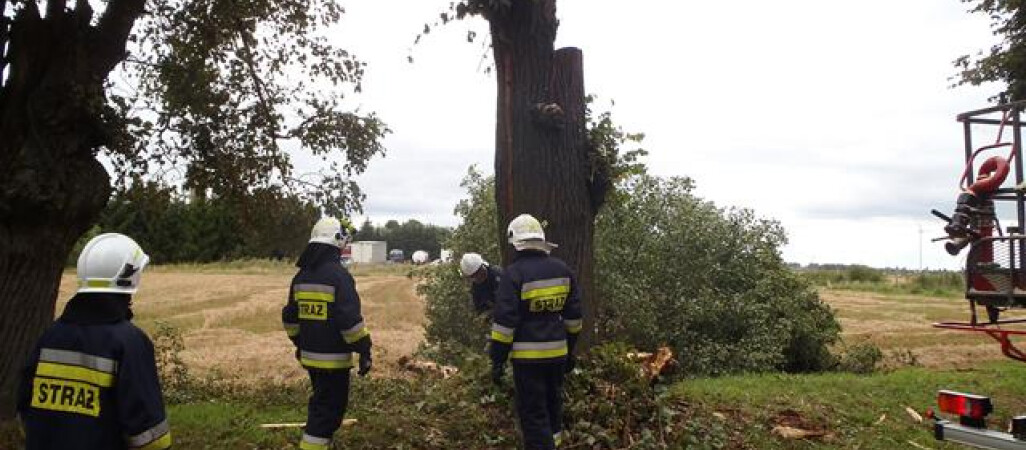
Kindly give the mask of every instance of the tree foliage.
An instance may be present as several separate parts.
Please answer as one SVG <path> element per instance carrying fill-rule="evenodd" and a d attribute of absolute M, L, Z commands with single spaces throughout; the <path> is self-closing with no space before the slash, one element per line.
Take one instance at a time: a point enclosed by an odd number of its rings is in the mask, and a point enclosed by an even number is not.
<path fill-rule="evenodd" d="M 78 249 L 92 236 L 101 232 L 119 232 L 133 237 L 147 251 L 154 263 L 205 262 L 237 258 L 296 257 L 306 245 L 311 227 L 320 215 L 318 208 L 308 201 L 271 189 L 254 191 L 244 204 L 228 198 L 194 196 L 190 198 L 173 188 L 154 182 L 136 183 L 131 189 L 118 192 L 112 199 L 94 229 L 79 241 Z M 72 265 L 77 255 L 73 253 L 68 259 Z"/>
<path fill-rule="evenodd" d="M 757 218 L 750 210 L 720 208 L 693 195 L 693 183 L 687 178 L 660 178 L 636 171 L 619 181 L 596 225 L 596 280 L 602 308 L 598 313 L 598 339 L 608 341 L 622 340 L 645 350 L 671 344 L 687 374 L 711 374 L 775 370 L 802 371 L 827 370 L 836 364 L 827 347 L 837 340 L 840 328 L 828 306 L 821 301 L 810 285 L 787 267 L 778 250 L 786 241 L 783 229 L 774 221 Z M 421 290 L 428 298 L 428 342 L 444 350 L 442 356 L 451 356 L 457 348 L 475 350 L 482 345 L 486 325 L 474 322 L 467 283 L 459 277 L 454 264 L 437 267 Z M 471 170 L 464 183 L 469 195 L 456 209 L 464 222 L 454 230 L 452 244 L 456 257 L 466 251 L 479 251 L 487 258 L 497 256 L 497 249 L 489 247 L 495 232 L 494 204 L 491 200 L 492 181 Z"/>
<path fill-rule="evenodd" d="M 956 82 L 957 85 L 969 84 L 978 85 L 988 82 L 1003 82 L 1010 100 L 1026 100 L 1026 4 L 1019 0 L 961 0 L 965 3 L 972 5 L 970 12 L 987 15 L 991 20 L 991 27 L 994 35 L 1000 37 L 1001 41 L 987 50 L 981 50 L 974 56 L 964 55 L 956 59 L 954 63 L 959 72 Z"/>
<path fill-rule="evenodd" d="M 820 300 L 812 287 L 784 264 L 778 251 L 786 242 L 785 231 L 774 221 L 757 218 L 751 210 L 720 208 L 693 195 L 693 182 L 686 178 L 661 178 L 640 174 L 627 179 L 598 218 L 596 245 L 598 291 L 603 298 L 598 333 L 609 339 L 623 339 L 645 349 L 668 343 L 675 348 L 686 371 L 694 373 L 717 373 L 781 369 L 791 371 L 823 370 L 834 364 L 827 347 L 836 340 L 840 329 L 828 306 Z"/>
<path fill-rule="evenodd" d="M 417 291 L 427 297 L 426 315 L 429 319 L 426 326 L 426 341 L 437 348 L 442 359 L 453 358 L 462 351 L 469 349 L 476 350 L 482 347 L 490 323 L 478 320 L 469 292 L 469 282 L 460 275 L 458 262 L 464 253 L 473 252 L 481 254 L 485 260 L 493 264 L 499 264 L 500 253 L 495 237 L 498 233 L 496 205 L 494 199 L 494 178 L 484 176 L 472 165 L 460 186 L 468 191 L 468 198 L 461 199 L 453 211 L 461 220 L 461 224 L 455 228 L 445 246 L 453 251 L 452 261 L 427 268 L 427 282 L 420 285 Z"/>
<path fill-rule="evenodd" d="M 155 169 L 182 168 L 185 186 L 191 189 L 210 189 L 220 196 L 245 196 L 255 188 L 279 187 L 316 201 L 330 214 L 341 215 L 359 209 L 363 194 L 351 177 L 364 171 L 370 158 L 384 152 L 379 140 L 389 131 L 373 112 L 365 114 L 347 109 L 346 98 L 360 90 L 365 64 L 327 39 L 332 27 L 342 19 L 345 10 L 333 0 L 151 0 L 133 41 L 123 75 L 135 89 L 112 85 L 112 102 L 125 121 L 124 137 L 113 150 L 118 169 L 139 176 Z M 291 154 L 301 149 L 320 159 L 322 168 L 314 174 L 295 173 Z"/>

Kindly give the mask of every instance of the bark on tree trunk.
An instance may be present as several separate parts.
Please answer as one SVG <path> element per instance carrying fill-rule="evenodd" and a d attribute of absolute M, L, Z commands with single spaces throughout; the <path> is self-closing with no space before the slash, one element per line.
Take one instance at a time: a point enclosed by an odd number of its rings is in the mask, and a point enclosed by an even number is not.
<path fill-rule="evenodd" d="M 585 314 L 585 330 L 580 347 L 585 348 L 590 340 L 597 305 L 593 285 L 593 249 L 594 221 L 598 208 L 594 201 L 589 150 L 587 143 L 582 54 L 577 48 L 552 49 L 558 23 L 555 16 L 555 0 L 515 1 L 504 12 L 489 16 L 497 75 L 498 99 L 495 172 L 500 236 L 504 264 L 510 264 L 513 249 L 506 242 L 506 226 L 513 217 L 527 212 L 546 223 L 546 236 L 560 246 L 552 254 L 565 260 L 577 273 Z"/>
<path fill-rule="evenodd" d="M 111 127 L 106 121 L 104 80 L 119 60 L 123 59 L 127 37 L 136 18 L 142 13 L 143 0 L 111 0 L 99 24 L 92 24 L 92 11 L 86 2 L 77 2 L 75 11 L 50 8 L 46 18 L 41 17 L 34 2 L 28 2 L 9 25 L 6 57 L 8 74 L 0 91 L 0 421 L 13 417 L 16 388 L 25 359 L 44 327 L 51 322 L 61 273 L 73 244 L 98 218 L 110 194 L 110 176 L 94 156 L 100 147 L 109 144 Z"/>

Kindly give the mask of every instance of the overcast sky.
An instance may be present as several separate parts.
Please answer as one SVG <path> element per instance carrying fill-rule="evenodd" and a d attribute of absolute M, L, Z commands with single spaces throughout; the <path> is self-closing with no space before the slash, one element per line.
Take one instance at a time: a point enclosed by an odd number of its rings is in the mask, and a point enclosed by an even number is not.
<path fill-rule="evenodd" d="M 954 59 L 996 43 L 986 18 L 970 15 L 959 0 L 781 0 L 739 0 L 728 2 L 664 1 L 558 0 L 558 46 L 576 46 L 584 51 L 586 91 L 615 102 L 614 118 L 628 130 L 644 132 L 650 170 L 660 176 L 690 176 L 697 183 L 697 194 L 722 206 L 750 207 L 760 216 L 781 221 L 791 241 L 783 250 L 785 260 L 802 263 L 852 263 L 919 268 L 921 241 L 923 267 L 956 269 L 961 262 L 927 240 L 942 234 L 942 223 L 928 215 L 932 207 L 948 212 L 954 207 L 962 154 L 961 126 L 953 119 L 957 113 L 982 107 L 999 86 L 950 88 Z M 433 30 L 419 45 L 411 46 L 416 33 L 446 8 L 450 0 L 350 0 L 337 39 L 368 64 L 360 108 L 378 112 L 394 132 L 386 138 L 387 157 L 375 159 L 359 181 L 366 193 L 365 212 L 374 222 L 411 219 L 454 226 L 453 206 L 463 194 L 458 184 L 471 164 L 490 174 L 493 170 L 495 99 L 494 77 L 484 72 L 490 53 L 483 42 L 467 43 L 467 30 L 488 34 L 484 20 L 474 19 Z M 412 48 L 415 63 L 405 61 Z"/>

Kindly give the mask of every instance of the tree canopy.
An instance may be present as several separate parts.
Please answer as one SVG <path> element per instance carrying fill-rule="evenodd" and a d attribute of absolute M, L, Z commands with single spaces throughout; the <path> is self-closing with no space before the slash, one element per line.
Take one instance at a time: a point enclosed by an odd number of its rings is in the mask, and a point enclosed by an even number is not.
<path fill-rule="evenodd" d="M 323 211 L 337 216 L 359 208 L 363 195 L 351 177 L 365 171 L 369 159 L 384 152 L 380 141 L 389 130 L 375 114 L 356 111 L 347 97 L 360 91 L 364 64 L 328 37 L 345 12 L 334 0 L 0 0 L 0 144 L 0 340 L 0 420 L 13 414 L 13 393 L 18 369 L 41 330 L 52 321 L 61 272 L 76 241 L 99 220 L 113 189 L 105 161 L 113 165 L 115 186 L 161 179 L 182 184 L 201 198 L 235 199 L 273 191 L 314 201 Z M 298 173 L 292 159 L 299 151 L 320 159 L 321 169 L 310 174 Z"/>
<path fill-rule="evenodd" d="M 111 105 L 123 124 L 121 138 L 109 149 L 119 170 L 136 176 L 177 167 L 188 189 L 208 189 L 221 196 L 246 195 L 254 187 L 264 188 L 274 185 L 317 201 L 329 214 L 344 214 L 359 209 L 363 195 L 351 177 L 364 171 L 371 157 L 384 153 L 380 140 L 389 130 L 375 114 L 349 110 L 346 100 L 360 90 L 365 64 L 327 38 L 331 30 L 343 17 L 344 10 L 337 1 L 325 0 L 150 0 L 136 30 L 121 72 L 123 82 L 109 82 Z M 301 150 L 320 159 L 322 168 L 314 173 L 296 173 L 291 153 Z"/>
<path fill-rule="evenodd" d="M 991 20 L 991 27 L 994 34 L 1002 40 L 987 50 L 981 50 L 975 56 L 964 55 L 955 60 L 955 65 L 960 71 L 956 81 L 957 85 L 969 84 L 978 85 L 988 82 L 1004 82 L 1009 100 L 1026 100 L 1026 11 L 1024 2 L 1017 0 L 961 0 L 965 3 L 973 5 L 969 12 L 987 15 Z"/>

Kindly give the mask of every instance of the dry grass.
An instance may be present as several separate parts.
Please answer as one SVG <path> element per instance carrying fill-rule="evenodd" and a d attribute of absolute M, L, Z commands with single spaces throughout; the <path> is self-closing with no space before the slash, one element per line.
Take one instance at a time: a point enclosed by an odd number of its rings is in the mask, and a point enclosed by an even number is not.
<path fill-rule="evenodd" d="M 985 360 L 1005 360 L 997 343 L 982 333 L 955 332 L 932 327 L 932 323 L 942 321 L 967 321 L 969 316 L 968 303 L 961 299 L 935 298 L 916 296 L 906 296 L 823 289 L 820 296 L 834 308 L 843 330 L 844 337 L 849 341 L 867 340 L 879 346 L 886 353 L 912 353 L 922 366 L 940 368 L 969 368 L 973 363 Z"/>
<path fill-rule="evenodd" d="M 295 268 L 284 264 L 263 264 L 250 267 L 242 265 L 156 267 L 146 273 L 139 293 L 134 299 L 135 323 L 151 333 L 157 320 L 169 323 L 182 330 L 186 349 L 181 356 L 192 372 L 199 374 L 216 373 L 230 380 L 279 382 L 305 377 L 305 373 L 294 359 L 292 345 L 281 329 L 280 315 Z M 394 376 L 399 373 L 396 360 L 415 351 L 423 338 L 424 302 L 414 291 L 416 280 L 403 275 L 408 270 L 401 267 L 359 267 L 354 272 L 366 322 L 371 330 L 375 345 L 375 376 Z M 69 271 L 62 279 L 58 314 L 74 289 L 75 275 Z"/>

